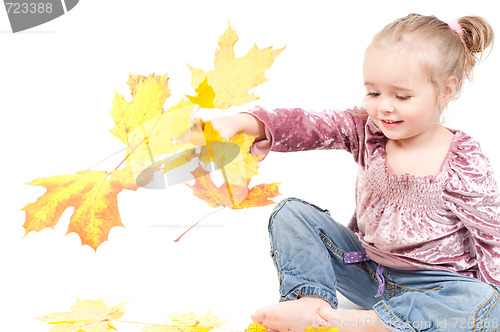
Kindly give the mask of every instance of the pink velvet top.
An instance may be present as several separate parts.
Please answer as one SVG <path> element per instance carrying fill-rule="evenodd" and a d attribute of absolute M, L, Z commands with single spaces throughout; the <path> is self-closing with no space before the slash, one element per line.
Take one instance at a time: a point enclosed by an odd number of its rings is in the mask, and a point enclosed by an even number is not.
<path fill-rule="evenodd" d="M 268 111 L 258 107 L 249 113 L 261 120 L 266 126 L 266 139 L 255 143 L 250 151 L 254 154 L 266 154 L 270 151 L 286 152 L 319 149 L 341 149 L 351 152 L 359 166 L 356 184 L 356 209 L 348 227 L 356 233 L 371 259 L 384 266 L 409 270 L 445 270 L 477 278 L 489 283 L 500 285 L 500 200 L 493 172 L 487 157 L 483 154 L 477 141 L 461 131 L 452 131 L 455 135 L 440 172 L 436 176 L 416 177 L 409 174 L 398 176 L 389 173 L 385 157 L 386 137 L 362 109 L 339 111 L 307 112 L 301 109 L 280 109 Z"/>

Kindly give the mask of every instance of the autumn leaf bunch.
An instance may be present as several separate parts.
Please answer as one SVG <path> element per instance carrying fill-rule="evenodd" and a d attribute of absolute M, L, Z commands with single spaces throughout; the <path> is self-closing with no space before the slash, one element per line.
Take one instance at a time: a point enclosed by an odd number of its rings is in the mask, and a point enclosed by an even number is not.
<path fill-rule="evenodd" d="M 222 138 L 210 125 L 195 117 L 198 108 L 227 109 L 231 106 L 240 106 L 257 99 L 256 95 L 247 92 L 266 81 L 264 74 L 283 49 L 267 48 L 260 50 L 255 46 L 243 57 L 236 59 L 233 48 L 238 39 L 236 32 L 230 26 L 220 38 L 215 55 L 214 69 L 207 71 L 190 67 L 195 96 L 187 96 L 165 111 L 164 106 L 171 93 L 168 84 L 168 77 L 154 74 L 146 76 L 130 74 L 127 82 L 133 98 L 130 103 L 115 90 L 111 113 L 115 125 L 110 131 L 124 146 L 125 156 L 115 169 L 110 171 L 87 170 L 72 174 L 35 179 L 29 185 L 46 187 L 47 191 L 34 202 L 26 205 L 23 209 L 26 213 L 25 233 L 55 227 L 67 207 L 73 207 L 75 212 L 71 215 L 67 233 L 75 232 L 80 236 L 83 245 L 87 245 L 96 250 L 106 240 L 112 227 L 119 226 L 124 227 L 119 213 L 117 195 L 124 190 L 135 190 L 154 182 L 159 173 L 163 177 L 174 169 L 187 168 L 194 160 L 197 167 L 190 171 L 195 182 L 190 186 L 195 196 L 205 201 L 212 207 L 220 206 L 237 209 L 273 204 L 272 198 L 278 195 L 278 183 L 257 185 L 249 189 L 250 180 L 258 173 L 258 156 L 252 156 L 249 151 L 255 137 L 239 134 L 229 140 Z M 210 176 L 216 170 L 221 173 L 225 183 L 216 187 Z"/>
<path fill-rule="evenodd" d="M 225 321 L 219 321 L 219 318 L 210 313 L 199 315 L 192 312 L 181 314 L 169 314 L 168 317 L 175 324 L 163 323 L 150 324 L 138 322 L 134 322 L 121 319 L 125 312 L 126 303 L 120 303 L 113 306 L 106 305 L 102 298 L 97 300 L 79 300 L 71 306 L 71 312 L 59 312 L 46 315 L 38 318 L 40 320 L 54 326 L 49 331 L 56 332 L 102 332 L 110 330 L 118 330 L 115 326 L 116 322 L 142 325 L 146 325 L 141 330 L 148 332 L 207 332 L 223 325 Z"/>

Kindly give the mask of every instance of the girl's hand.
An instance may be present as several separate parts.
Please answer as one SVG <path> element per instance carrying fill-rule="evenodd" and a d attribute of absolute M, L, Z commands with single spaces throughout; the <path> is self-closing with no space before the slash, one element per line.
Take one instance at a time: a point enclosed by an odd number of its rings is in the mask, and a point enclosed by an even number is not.
<path fill-rule="evenodd" d="M 217 130 L 222 137 L 228 140 L 238 133 L 245 133 L 249 135 L 257 136 L 256 141 L 265 138 L 265 127 L 263 123 L 255 117 L 249 114 L 243 113 L 235 115 L 217 118 L 209 121 L 212 125 L 215 130 Z"/>
<path fill-rule="evenodd" d="M 226 116 L 224 117 L 216 118 L 209 121 L 212 125 L 215 130 L 218 131 L 221 136 L 222 137 L 228 140 L 231 138 L 240 131 L 237 127 L 238 123 L 236 116 Z"/>

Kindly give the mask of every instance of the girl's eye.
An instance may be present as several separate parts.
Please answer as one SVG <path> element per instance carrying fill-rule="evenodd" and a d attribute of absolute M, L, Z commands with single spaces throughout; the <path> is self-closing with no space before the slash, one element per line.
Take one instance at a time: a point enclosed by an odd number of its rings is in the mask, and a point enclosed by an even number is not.
<path fill-rule="evenodd" d="M 405 101 L 410 99 L 412 97 L 408 96 L 397 95 L 396 97 L 398 100 Z"/>
<path fill-rule="evenodd" d="M 368 91 L 367 96 L 374 97 L 376 97 L 380 95 L 380 93 L 374 92 L 369 92 Z"/>

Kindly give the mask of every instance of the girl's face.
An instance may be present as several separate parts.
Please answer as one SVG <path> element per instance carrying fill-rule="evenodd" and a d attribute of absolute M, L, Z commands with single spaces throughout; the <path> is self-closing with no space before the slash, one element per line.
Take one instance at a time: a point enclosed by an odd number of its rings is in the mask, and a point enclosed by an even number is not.
<path fill-rule="evenodd" d="M 363 67 L 364 83 L 367 93 L 365 104 L 368 114 L 374 122 L 382 131 L 387 138 L 398 141 L 402 143 L 409 142 L 432 133 L 439 126 L 441 113 L 437 100 L 436 89 L 426 76 L 416 60 L 411 61 L 406 54 L 370 46 L 366 53 Z"/>

